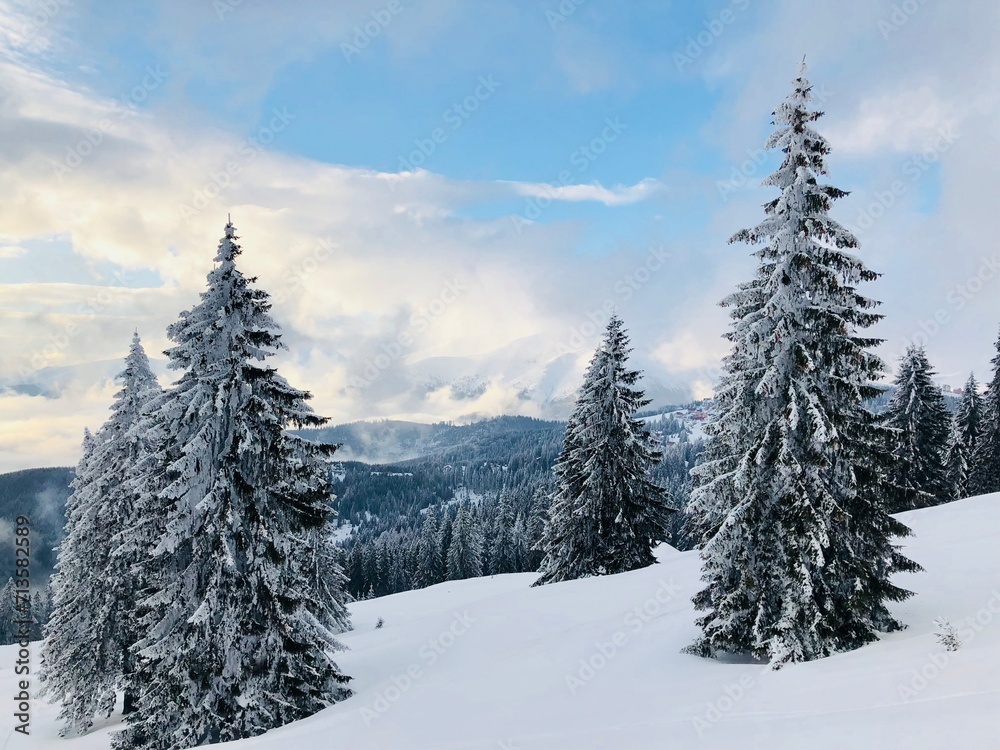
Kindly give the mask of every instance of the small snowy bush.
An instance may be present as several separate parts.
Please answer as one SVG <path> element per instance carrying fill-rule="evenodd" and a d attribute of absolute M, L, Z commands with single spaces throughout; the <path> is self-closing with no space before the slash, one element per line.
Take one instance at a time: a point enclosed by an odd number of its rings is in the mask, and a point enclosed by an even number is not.
<path fill-rule="evenodd" d="M 947 618 L 938 618 L 933 623 L 939 628 L 935 633 L 938 642 L 945 647 L 947 651 L 956 651 L 961 647 L 962 643 L 955 628 Z"/>

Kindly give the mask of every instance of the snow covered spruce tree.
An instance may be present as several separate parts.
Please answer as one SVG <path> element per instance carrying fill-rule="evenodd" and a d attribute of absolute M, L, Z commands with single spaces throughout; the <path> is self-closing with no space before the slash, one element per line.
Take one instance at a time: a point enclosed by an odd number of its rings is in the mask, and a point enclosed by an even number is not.
<path fill-rule="evenodd" d="M 506 487 L 501 491 L 498 501 L 498 505 L 492 537 L 489 541 L 489 573 L 493 575 L 511 573 L 516 572 L 515 525 L 515 514 L 511 497 L 511 491 Z"/>
<path fill-rule="evenodd" d="M 315 613 L 325 618 L 324 624 L 331 632 L 338 633 L 349 631 L 352 627 L 347 604 L 350 599 L 347 589 L 348 579 L 345 570 L 345 552 L 335 541 L 328 528 L 310 528 L 303 536 L 303 550 L 304 565 L 301 576 L 310 595 L 320 606 L 312 608 Z M 330 494 L 329 501 L 335 500 L 335 496 Z"/>
<path fill-rule="evenodd" d="M 752 408 L 754 393 L 743 380 L 746 369 L 742 358 L 745 350 L 737 346 L 723 358 L 723 370 L 716 385 L 714 397 L 716 417 L 705 425 L 704 429 L 709 438 L 696 464 L 691 470 L 692 489 L 689 501 L 685 507 L 682 534 L 700 549 L 716 534 L 732 508 L 737 506 L 741 498 L 740 489 L 735 483 L 740 460 L 746 449 L 740 445 L 740 439 L 744 437 L 744 419 Z M 758 281 L 740 284 L 738 292 L 725 300 L 722 305 L 732 307 L 731 317 L 736 321 L 759 310 L 763 303 L 762 287 Z M 736 341 L 737 331 L 733 330 L 724 335 L 729 341 Z"/>
<path fill-rule="evenodd" d="M 956 500 L 972 496 L 972 474 L 976 449 L 982 421 L 982 401 L 974 374 L 970 374 L 961 401 L 952 421 L 948 455 L 948 476 L 952 497 Z"/>
<path fill-rule="evenodd" d="M 65 536 L 60 547 L 53 589 L 53 607 L 42 652 L 44 690 L 62 703 L 63 734 L 86 732 L 96 715 L 109 716 L 115 707 L 116 691 L 130 684 L 135 659 L 129 648 L 138 640 L 139 629 L 135 617 L 137 595 L 132 568 L 135 561 L 116 553 L 124 538 L 137 524 L 137 500 L 134 485 L 124 480 L 135 476 L 151 451 L 145 431 L 138 429 L 145 408 L 161 392 L 139 338 L 135 333 L 119 379 L 122 386 L 115 397 L 110 418 L 94 436 L 85 435 L 84 454 L 78 466 L 71 498 L 67 501 Z M 125 689 L 125 711 L 133 708 L 134 691 Z"/>
<path fill-rule="evenodd" d="M 310 444 L 286 431 L 286 427 L 317 426 L 326 422 L 305 403 L 310 395 L 289 385 L 266 361 L 283 345 L 269 311 L 269 296 L 238 270 L 236 263 L 241 251 L 231 222 L 226 229 L 200 302 L 167 329 L 174 346 L 166 352 L 171 367 L 184 372 L 173 388 L 161 396 L 148 418 L 150 431 L 160 437 L 157 490 L 145 507 L 162 506 L 162 535 L 140 577 L 154 592 L 142 602 L 144 635 L 135 648 L 140 657 L 132 684 L 141 690 L 136 711 L 127 717 L 128 728 L 114 738 L 116 747 L 173 750 L 252 736 L 309 715 L 349 695 L 345 677 L 330 656 L 339 646 L 330 627 L 341 619 L 303 573 L 317 565 L 316 539 L 331 515 L 328 458 L 334 447 Z M 325 584 L 341 585 L 339 575 Z M 337 563 L 322 558 L 324 569 Z"/>
<path fill-rule="evenodd" d="M 728 337 L 733 342 L 719 394 L 720 416 L 712 429 L 715 444 L 698 472 L 692 503 L 703 518 L 701 525 L 704 589 L 694 597 L 703 634 L 688 651 L 708 657 L 724 651 L 767 659 L 775 666 L 818 658 L 875 640 L 877 631 L 901 627 L 887 611 L 886 602 L 903 600 L 911 594 L 890 584 L 891 573 L 919 568 L 900 554 L 891 539 L 910 532 L 888 514 L 877 485 L 889 445 L 884 430 L 862 404 L 880 391 L 870 384 L 880 376 L 882 364 L 871 350 L 879 341 L 857 334 L 880 318 L 870 310 L 879 303 L 860 295 L 855 285 L 878 277 L 848 251 L 858 240 L 827 215 L 833 201 L 846 193 L 818 182 L 816 175 L 824 173 L 828 144 L 810 125 L 823 114 L 809 109 L 811 93 L 802 67 L 790 97 L 773 113 L 776 130 L 765 147 L 784 152 L 783 164 L 763 182 L 780 190 L 780 196 L 765 205 L 766 219 L 755 228 L 738 232 L 731 241 L 757 245 L 758 274 L 724 301 L 734 319 Z"/>
<path fill-rule="evenodd" d="M 653 548 L 667 538 L 672 510 L 665 491 L 652 480 L 649 470 L 662 458 L 645 426 L 633 417 L 636 411 L 649 402 L 635 386 L 640 373 L 626 368 L 631 347 L 621 319 L 614 315 L 608 323 L 606 334 L 591 361 L 575 409 L 568 423 L 564 446 L 554 469 L 558 485 L 539 546 L 545 553 L 536 585 L 592 576 L 613 574 L 645 567 L 654 563 Z"/>
<path fill-rule="evenodd" d="M 46 588 L 35 591 L 32 595 L 30 603 L 31 609 L 31 619 L 33 620 L 32 635 L 32 640 L 40 640 L 43 638 L 44 630 L 51 616 L 51 601 L 49 597 L 48 585 Z"/>
<path fill-rule="evenodd" d="M 8 645 L 15 642 L 17 631 L 16 620 L 20 619 L 16 611 L 15 606 L 17 591 L 13 578 L 9 578 L 8 581 L 0 591 L 0 645 Z"/>
<path fill-rule="evenodd" d="M 484 540 L 477 522 L 468 506 L 468 502 L 461 502 L 451 526 L 451 537 L 446 557 L 446 575 L 448 580 L 459 580 L 481 576 L 483 572 L 482 567 L 484 548 Z"/>
<path fill-rule="evenodd" d="M 883 416 L 883 424 L 891 430 L 894 445 L 892 467 L 887 479 L 892 495 L 888 508 L 892 512 L 928 507 L 953 500 L 947 469 L 947 457 L 951 418 L 940 389 L 932 380 L 934 373 L 922 348 L 909 347 L 901 359 L 895 383 L 896 389 Z"/>
<path fill-rule="evenodd" d="M 970 481 L 972 495 L 1000 492 L 1000 337 L 996 344 L 997 353 L 991 361 L 994 367 L 993 376 L 987 387 L 986 392 L 982 400 L 982 413 L 980 429 L 973 459 L 972 477 Z"/>
<path fill-rule="evenodd" d="M 417 545 L 417 557 L 416 570 L 414 576 L 414 588 L 423 588 L 440 582 L 444 576 L 444 562 L 442 558 L 439 523 L 436 511 L 434 506 L 430 506 L 425 511 Z"/>

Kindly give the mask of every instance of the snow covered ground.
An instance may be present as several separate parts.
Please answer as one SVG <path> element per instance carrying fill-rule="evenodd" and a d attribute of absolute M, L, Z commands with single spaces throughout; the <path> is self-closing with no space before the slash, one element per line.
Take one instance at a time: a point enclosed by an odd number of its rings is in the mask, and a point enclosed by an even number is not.
<path fill-rule="evenodd" d="M 639 421 L 644 422 L 648 428 L 654 431 L 663 429 L 662 420 L 675 420 L 683 426 L 687 433 L 687 440 L 691 441 L 706 440 L 705 426 L 714 416 L 711 401 L 701 401 L 689 407 L 673 407 L 649 416 L 639 417 Z M 668 437 L 670 442 L 674 442 L 679 436 L 672 434 Z"/>
<path fill-rule="evenodd" d="M 619 750 L 711 748 L 821 749 L 994 750 L 1000 747 L 1000 494 L 902 514 L 918 535 L 907 543 L 907 553 L 928 571 L 899 578 L 918 595 L 895 609 L 910 627 L 861 650 L 773 672 L 756 663 L 709 661 L 679 653 L 696 635 L 690 597 L 699 588 L 697 555 L 661 547 L 658 565 L 623 575 L 528 588 L 535 575 L 521 574 L 454 582 L 352 605 L 355 630 L 342 637 L 351 650 L 340 655 L 339 664 L 353 677 L 356 696 L 311 718 L 233 746 L 266 750 L 516 750 Z M 32 705 L 31 738 L 11 737 L 9 747 L 104 749 L 118 718 L 103 723 L 88 736 L 65 741 L 57 737 L 56 708 L 36 700 Z M 950 653 L 936 642 L 934 619 L 949 617 L 965 644 Z M 14 647 L 0 648 L 0 682 L 9 701 L 15 692 Z M 12 708 L 4 711 L 4 737 L 10 733 Z"/>

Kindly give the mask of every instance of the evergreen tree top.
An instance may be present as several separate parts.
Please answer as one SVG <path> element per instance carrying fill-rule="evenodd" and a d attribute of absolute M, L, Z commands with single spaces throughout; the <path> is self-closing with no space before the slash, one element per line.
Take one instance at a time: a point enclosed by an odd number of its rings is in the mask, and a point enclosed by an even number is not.
<path fill-rule="evenodd" d="M 730 242 L 741 241 L 754 244 L 766 237 L 777 239 L 784 233 L 791 233 L 790 239 L 808 239 L 828 247 L 855 248 L 859 244 L 856 238 L 842 226 L 826 216 L 834 200 L 846 196 L 847 192 L 833 186 L 818 184 L 816 175 L 827 174 L 826 157 L 830 152 L 829 142 L 809 125 L 823 116 L 824 112 L 810 109 L 812 85 L 805 77 L 804 61 L 790 94 L 773 113 L 773 123 L 777 128 L 765 143 L 765 149 L 781 149 L 786 156 L 779 168 L 762 181 L 762 185 L 777 187 L 782 190 L 782 195 L 763 206 L 768 218 L 755 228 L 742 230 L 731 238 Z M 845 258 L 834 264 L 838 271 L 850 265 L 859 265 L 854 258 Z M 864 269 L 863 280 L 873 280 L 878 275 Z"/>
<path fill-rule="evenodd" d="M 591 388 L 596 381 L 602 382 L 606 388 L 616 389 L 638 398 L 635 402 L 630 402 L 630 406 L 637 410 L 651 402 L 647 399 L 643 399 L 641 393 L 632 391 L 622 386 L 631 386 L 639 379 L 639 372 L 626 369 L 627 357 L 633 350 L 622 320 L 617 314 L 613 314 L 606 327 L 605 336 L 591 360 L 585 381 L 584 389 Z M 615 402 L 610 401 L 609 405 Z"/>
<path fill-rule="evenodd" d="M 180 314 L 178 321 L 167 327 L 168 337 L 177 344 L 165 352 L 171 368 L 186 370 L 177 385 L 182 388 L 193 387 L 197 382 L 220 381 L 246 384 L 255 383 L 268 392 L 274 406 L 279 409 L 282 425 L 320 426 L 328 420 L 316 415 L 305 402 L 312 397 L 310 393 L 293 388 L 275 369 L 258 364 L 285 348 L 277 324 L 269 313 L 271 306 L 269 293 L 255 286 L 256 277 L 245 277 L 235 263 L 241 252 L 235 227 L 229 222 L 219 243 L 214 266 L 207 275 L 208 288 L 200 294 L 200 303 Z"/>
<path fill-rule="evenodd" d="M 123 370 L 117 375 L 117 379 L 122 385 L 121 390 L 116 394 L 113 409 L 117 410 L 135 404 L 137 414 L 140 406 L 146 397 L 146 392 L 151 390 L 156 391 L 161 389 L 150 367 L 149 360 L 143 347 L 137 330 L 133 335 L 128 354 L 125 359 Z"/>
<path fill-rule="evenodd" d="M 168 327 L 168 337 L 178 345 L 164 352 L 170 360 L 169 367 L 176 369 L 197 368 L 226 370 L 240 359 L 263 360 L 283 347 L 276 323 L 268 313 L 271 307 L 268 293 L 254 286 L 257 277 L 245 277 L 235 264 L 242 251 L 234 225 L 227 223 L 224 237 L 220 240 L 215 260 L 216 266 L 207 274 L 208 288 L 200 294 L 200 303 L 193 308 L 181 313 L 178 321 Z"/>
<path fill-rule="evenodd" d="M 903 398 L 912 398 L 907 392 L 915 390 L 935 394 L 935 399 L 943 400 L 940 389 L 933 381 L 933 377 L 936 373 L 930 363 L 925 348 L 911 345 L 906 350 L 900 360 L 896 381 L 898 389 L 893 396 L 894 401 Z"/>
<path fill-rule="evenodd" d="M 964 391 L 953 419 L 954 426 L 952 440 L 952 460 L 961 460 L 967 463 L 972 460 L 972 453 L 978 440 L 983 414 L 983 401 L 974 374 L 970 374 L 965 386 Z M 965 455 L 959 455 L 955 452 L 961 453 L 965 450 Z M 964 472 L 970 467 L 962 466 Z"/>
<path fill-rule="evenodd" d="M 94 446 L 94 435 L 88 427 L 85 427 L 83 432 L 82 445 L 82 459 L 86 458 L 91 452 Z"/>
<path fill-rule="evenodd" d="M 993 401 L 1000 399 L 1000 336 L 999 334 L 995 346 L 997 352 L 991 360 L 994 370 L 993 377 L 987 386 L 987 395 L 992 397 Z"/>

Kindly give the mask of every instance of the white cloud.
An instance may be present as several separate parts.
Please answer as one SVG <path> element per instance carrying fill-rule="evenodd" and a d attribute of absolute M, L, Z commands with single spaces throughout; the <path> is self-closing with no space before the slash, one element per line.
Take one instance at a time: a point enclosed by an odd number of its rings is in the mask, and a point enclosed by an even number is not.
<path fill-rule="evenodd" d="M 634 185 L 628 186 L 616 185 L 609 189 L 597 183 L 587 184 L 553 185 L 545 183 L 510 183 L 517 194 L 528 197 L 574 202 L 593 201 L 609 206 L 618 206 L 632 204 L 643 200 L 662 187 L 661 183 L 653 178 L 645 178 Z"/>
<path fill-rule="evenodd" d="M 85 426 L 96 428 L 106 417 L 108 406 L 116 389 L 112 382 L 105 381 L 86 385 L 78 383 L 60 399 L 21 396 L 0 390 L 0 472 L 29 467 L 76 464 Z"/>
<path fill-rule="evenodd" d="M 925 85 L 915 89 L 866 99 L 861 102 L 856 113 L 839 117 L 839 123 L 826 129 L 826 135 L 835 149 L 850 156 L 866 156 L 891 152 L 921 152 L 932 149 L 943 133 L 952 135 L 962 120 L 961 110 L 953 104 L 944 102 L 938 90 Z"/>
<path fill-rule="evenodd" d="M 38 70 L 10 64 L 0 80 L 7 122 L 18 132 L 17 159 L 0 171 L 0 190 L 15 199 L 0 204 L 0 228 L 9 248 L 55 237 L 88 262 L 121 268 L 121 279 L 101 288 L 87 282 L 14 284 L 0 287 L 0 319 L 4 320 L 5 367 L 0 384 L 31 383 L 55 367 L 79 374 L 79 382 L 61 383 L 56 399 L 6 391 L 0 402 L 5 467 L 75 462 L 82 426 L 98 427 L 105 417 L 107 393 L 91 381 L 87 363 L 120 357 L 137 325 L 153 355 L 167 345 L 163 328 L 198 299 L 228 212 L 242 235 L 244 268 L 275 296 L 275 309 L 292 349 L 279 364 L 293 381 L 315 392 L 317 410 L 341 420 L 378 416 L 454 419 L 507 411 L 538 415 L 544 408 L 523 393 L 545 375 L 574 316 L 607 295 L 606 279 L 635 267 L 634 260 L 618 268 L 613 257 L 577 271 L 572 291 L 565 286 L 573 260 L 576 228 L 553 225 L 522 233 L 507 219 L 457 219 L 462 207 L 481 201 L 547 194 L 554 200 L 624 205 L 649 197 L 659 184 L 649 178 L 631 186 L 559 186 L 491 181 L 461 181 L 422 171 L 398 176 L 311 161 L 257 148 L 246 155 L 237 136 L 208 129 L 182 129 L 152 117 L 116 119 L 76 163 L 66 164 L 83 133 L 115 113 L 114 104 Z M 449 362 L 445 371 L 484 381 L 484 388 L 468 392 L 421 379 L 420 362 Z M 410 341 L 363 389 L 355 386 L 370 362 L 405 333 Z M 30 250 L 16 259 L 30 271 L 44 256 Z M 164 286 L 150 289 L 138 279 L 161 278 Z M 538 398 L 564 397 L 559 388 Z M 572 384 L 572 373 L 558 380 Z M 58 407 L 73 398 L 73 408 Z"/>
<path fill-rule="evenodd" d="M 693 330 L 683 330 L 679 335 L 664 342 L 652 353 L 652 357 L 660 362 L 670 371 L 688 371 L 701 370 L 703 377 L 716 371 L 721 358 L 728 351 L 728 347 L 721 341 L 707 341 Z M 713 378 L 702 377 L 708 380 Z"/>
<path fill-rule="evenodd" d="M 4 285 L 0 290 L 0 339 L 7 363 L 60 367 L 60 399 L 5 392 L 0 399 L 0 469 L 75 462 L 82 428 L 103 422 L 111 390 L 88 364 L 121 357 L 137 324 L 152 355 L 167 346 L 163 328 L 198 298 L 228 211 L 244 239 L 243 267 L 271 292 L 291 350 L 278 364 L 293 383 L 314 391 L 317 410 L 340 421 L 374 416 L 446 419 L 504 411 L 537 414 L 566 407 L 599 334 L 601 305 L 617 304 L 629 326 L 645 385 L 661 394 L 696 377 L 696 394 L 711 386 L 706 374 L 724 350 L 725 313 L 714 305 L 751 268 L 750 248 L 725 245 L 733 231 L 759 220 L 770 191 L 747 188 L 721 203 L 711 174 L 672 187 L 672 198 L 714 213 L 671 246 L 672 259 L 633 295 L 622 295 L 615 283 L 642 265 L 646 249 L 621 247 L 580 260 L 578 225 L 534 224 L 521 233 L 507 218 L 480 218 L 465 209 L 519 197 L 618 207 L 652 199 L 664 183 L 650 177 L 631 185 L 581 185 L 459 180 L 421 170 L 396 176 L 282 155 L 282 132 L 275 133 L 275 148 L 240 154 L 244 139 L 231 133 L 180 124 L 168 115 L 119 117 L 114 102 L 30 66 L 21 30 L 0 27 L 0 112 L 7 131 L 0 148 L 0 258 L 11 264 L 43 263 L 33 241 L 57 238 L 89 263 L 123 269 L 129 287 L 162 278 L 159 288 L 115 288 L 99 310 L 80 310 L 97 293 L 92 283 Z M 928 348 L 943 373 L 985 372 L 1000 312 L 995 278 L 959 308 L 948 299 L 952 289 L 975 275 L 990 247 L 997 161 L 995 75 L 1000 66 L 992 36 L 1000 10 L 985 2 L 965 9 L 927 4 L 885 43 L 876 22 L 891 11 L 891 2 L 808 5 L 787 0 L 738 19 L 712 49 L 711 82 L 722 104 L 696 136 L 727 157 L 721 180 L 770 132 L 767 113 L 785 96 L 802 52 L 808 52 L 814 82 L 830 92 L 820 129 L 833 140 L 832 182 L 854 192 L 834 210 L 848 224 L 898 176 L 899 162 L 951 122 L 961 134 L 925 182 L 914 183 L 862 238 L 862 256 L 886 276 L 866 291 L 885 301 L 886 322 L 878 329 L 896 345 L 942 308 L 950 321 Z M 348 40 L 358 19 L 381 5 L 375 1 L 336 6 L 300 39 L 303 18 L 278 5 L 241 4 L 224 19 L 218 46 L 203 44 L 207 32 L 221 28 L 210 3 L 190 34 L 184 31 L 190 6 L 164 4 L 159 29 L 177 48 L 168 88 L 179 92 L 197 72 L 211 69 L 214 82 L 244 79 L 235 96 L 254 102 L 279 68 Z M 393 22 L 384 31 L 398 55 L 415 54 L 447 24 L 428 10 L 415 24 Z M 611 55 L 568 70 L 579 91 L 601 89 L 622 72 Z M 102 137 L 69 172 L 58 170 L 96 127 Z M 364 389 L 354 385 L 381 354 L 374 378 Z M 921 199 L 938 202 L 931 214 L 916 213 Z M 803 39 L 806 50 L 789 50 L 787 39 Z M 412 342 L 399 347 L 400 332 L 409 332 Z M 68 324 L 76 322 L 77 332 L 62 339 Z M 676 153 L 693 148 L 681 138 Z"/>

